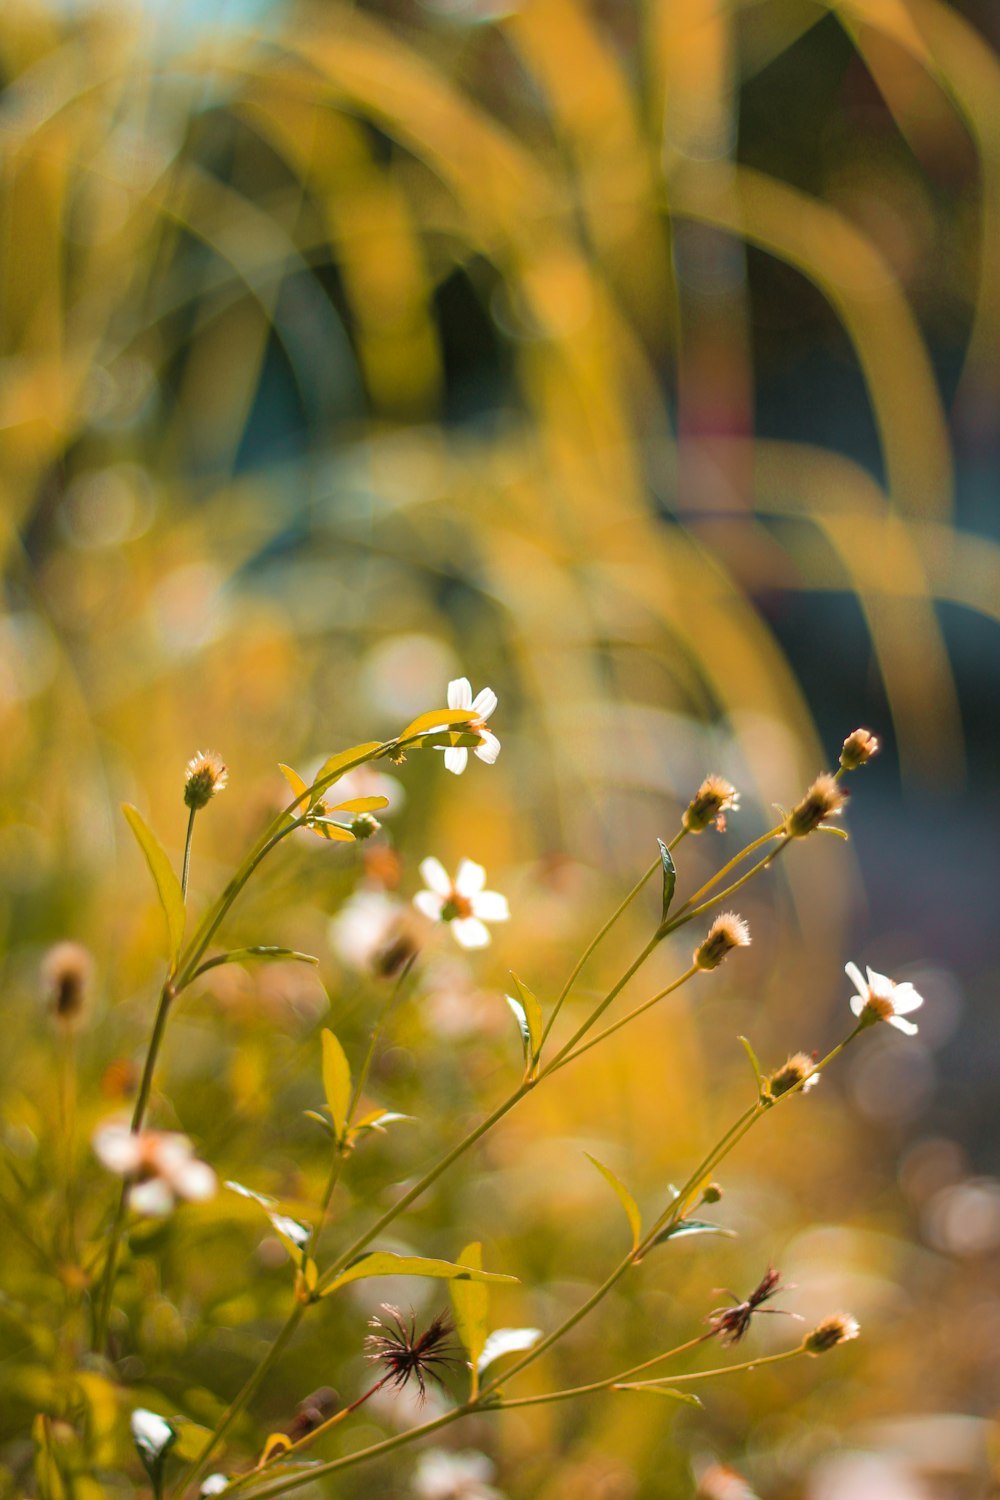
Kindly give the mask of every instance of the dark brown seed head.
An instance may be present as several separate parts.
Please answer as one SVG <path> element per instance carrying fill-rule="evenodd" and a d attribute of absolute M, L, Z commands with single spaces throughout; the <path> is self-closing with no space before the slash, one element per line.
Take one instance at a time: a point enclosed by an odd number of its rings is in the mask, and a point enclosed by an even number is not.
<path fill-rule="evenodd" d="M 430 1376 L 442 1384 L 437 1368 L 446 1368 L 457 1360 L 455 1348 L 451 1341 L 452 1327 L 446 1315 L 438 1314 L 422 1333 L 417 1334 L 414 1314 L 405 1321 L 399 1309 L 383 1303 L 382 1312 L 386 1316 L 373 1318 L 368 1325 L 375 1331 L 366 1338 L 367 1358 L 373 1362 L 380 1364 L 385 1372 L 384 1382 L 400 1390 L 413 1378 L 417 1383 L 422 1400 L 426 1394 L 426 1379 Z"/>

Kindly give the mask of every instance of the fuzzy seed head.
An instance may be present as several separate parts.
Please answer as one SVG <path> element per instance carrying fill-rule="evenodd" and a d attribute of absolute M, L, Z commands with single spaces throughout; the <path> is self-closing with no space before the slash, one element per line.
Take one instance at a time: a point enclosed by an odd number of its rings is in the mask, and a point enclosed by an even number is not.
<path fill-rule="evenodd" d="M 228 779 L 228 771 L 221 757 L 216 752 L 198 752 L 188 763 L 185 777 L 184 800 L 187 807 L 194 811 L 204 808 L 215 795 L 225 789 Z"/>
<path fill-rule="evenodd" d="M 840 764 L 846 771 L 853 771 L 868 762 L 880 749 L 880 741 L 872 732 L 865 728 L 858 728 L 845 739 L 840 757 Z"/>
<path fill-rule="evenodd" d="M 790 837 L 803 837 L 812 832 L 832 816 L 839 815 L 847 801 L 848 794 L 831 773 L 822 773 L 814 782 L 800 802 L 787 817 L 786 832 Z"/>
<path fill-rule="evenodd" d="M 813 1059 L 805 1053 L 797 1053 L 792 1055 L 771 1075 L 766 1084 L 767 1093 L 772 1098 L 776 1098 L 799 1086 L 801 1092 L 806 1092 L 819 1081 L 820 1075 L 815 1069 Z"/>
<path fill-rule="evenodd" d="M 90 952 L 82 945 L 72 941 L 62 941 L 48 950 L 42 964 L 42 978 L 48 1002 L 55 1017 L 61 1023 L 70 1024 L 80 1018 L 86 1004 L 93 966 Z"/>
<path fill-rule="evenodd" d="M 713 923 L 705 938 L 694 952 L 693 960 L 697 967 L 704 970 L 710 970 L 718 967 L 733 948 L 750 945 L 751 940 L 749 929 L 745 921 L 737 913 L 722 913 Z"/>
<path fill-rule="evenodd" d="M 860 1330 L 857 1320 L 851 1316 L 843 1313 L 837 1313 L 822 1320 L 819 1325 L 806 1336 L 802 1346 L 806 1353 L 817 1355 L 827 1352 L 840 1344 L 858 1337 Z"/>
<path fill-rule="evenodd" d="M 353 818 L 351 825 L 351 830 L 356 840 L 361 841 L 366 840 L 379 831 L 382 825 L 375 817 L 367 813 L 360 813 Z"/>
<path fill-rule="evenodd" d="M 714 774 L 706 777 L 683 815 L 682 824 L 688 833 L 699 833 L 714 823 L 719 831 L 725 831 L 725 811 L 738 809 L 739 793 L 724 777 Z"/>

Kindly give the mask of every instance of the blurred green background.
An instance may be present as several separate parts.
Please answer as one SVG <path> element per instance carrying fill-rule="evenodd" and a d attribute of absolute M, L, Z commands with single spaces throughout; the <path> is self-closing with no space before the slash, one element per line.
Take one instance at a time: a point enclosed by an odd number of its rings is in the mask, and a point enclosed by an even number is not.
<path fill-rule="evenodd" d="M 307 1214 L 325 1174 L 322 1140 L 301 1112 L 320 1102 L 318 1028 L 330 1023 L 357 1057 L 382 986 L 337 957 L 328 918 L 360 882 L 416 890 L 420 857 L 480 860 L 514 912 L 490 953 L 465 961 L 437 942 L 372 1080 L 372 1099 L 418 1120 L 357 1154 L 338 1214 L 356 1227 L 516 1079 L 517 1049 L 502 996 L 510 966 L 550 999 L 578 951 L 650 859 L 707 770 L 725 773 L 743 792 L 728 831 L 682 845 L 681 879 L 695 883 L 793 801 L 858 723 L 883 736 L 884 755 L 854 780 L 849 846 L 817 838 L 746 895 L 755 946 L 538 1094 L 400 1225 L 394 1247 L 453 1256 L 473 1237 L 524 1286 L 502 1298 L 504 1322 L 550 1326 L 615 1262 L 625 1234 L 582 1150 L 607 1158 L 650 1206 L 747 1102 L 743 1031 L 767 1062 L 834 1043 L 846 1028 L 847 957 L 916 983 L 927 999 L 917 1040 L 875 1034 L 813 1095 L 766 1121 L 727 1168 L 721 1213 L 740 1239 L 675 1245 L 524 1382 L 527 1390 L 597 1377 L 695 1332 L 727 1283 L 747 1292 L 773 1260 L 797 1286 L 786 1302 L 810 1318 L 846 1306 L 865 1335 L 837 1356 L 718 1383 L 699 1414 L 611 1398 L 468 1425 L 454 1441 L 489 1455 L 493 1486 L 512 1500 L 671 1500 L 723 1462 L 773 1500 L 929 1500 L 997 1494 L 1000 1198 L 995 1031 L 1000 572 L 1000 14 L 990 0 L 520 0 L 105 5 L 8 0 L 0 17 L 0 466 L 4 592 L 0 634 L 0 888 L 6 1052 L 2 1195 L 42 1226 L 59 1202 L 53 1035 L 37 973 L 48 944 L 75 937 L 96 955 L 94 1011 L 78 1037 L 80 1088 L 75 1170 L 95 1234 L 114 1191 L 86 1146 L 95 1124 L 124 1107 L 159 982 L 160 917 L 117 807 L 135 801 L 179 857 L 183 763 L 200 747 L 223 752 L 231 786 L 200 820 L 192 894 L 207 900 L 283 796 L 278 759 L 308 771 L 334 749 L 396 731 L 463 673 L 499 692 L 500 761 L 453 780 L 430 754 L 401 768 L 407 803 L 368 855 L 308 839 L 284 849 L 232 916 L 227 942 L 282 942 L 322 955 L 321 970 L 226 971 L 171 1022 L 153 1123 L 187 1131 L 217 1168 Z M 250 1206 L 226 1194 L 141 1233 L 120 1286 L 116 1352 L 125 1398 L 208 1422 L 244 1379 L 288 1308 L 289 1269 Z M 0 1303 L 0 1452 L 8 1495 L 32 1493 L 30 1423 L 37 1411 L 64 1418 L 75 1369 L 73 1278 L 44 1277 L 11 1231 Z M 314 1320 L 238 1435 L 247 1456 L 315 1385 L 360 1390 L 362 1335 L 378 1286 Z M 141 1494 L 122 1424 L 99 1380 L 80 1464 L 98 1463 L 106 1495 Z M 323 1494 L 475 1500 L 483 1487 L 432 1491 L 407 1452 Z M 584 978 L 595 991 L 631 958 L 651 915 L 639 911 Z M 341 1443 L 394 1430 L 401 1410 L 383 1407 Z M 682 941 L 654 962 L 648 989 L 688 961 Z M 751 1336 L 762 1351 L 796 1336 L 777 1318 Z"/>

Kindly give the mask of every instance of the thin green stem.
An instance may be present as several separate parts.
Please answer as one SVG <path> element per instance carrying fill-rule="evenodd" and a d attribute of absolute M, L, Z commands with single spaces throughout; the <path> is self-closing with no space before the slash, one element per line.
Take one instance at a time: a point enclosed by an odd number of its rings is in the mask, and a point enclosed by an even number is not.
<path fill-rule="evenodd" d="M 625 972 L 583 1023 L 550 1062 L 544 1071 L 548 1073 L 556 1069 L 590 1030 L 599 1018 L 613 1002 L 624 987 L 641 967 L 660 941 L 660 935 L 658 931 L 647 943 L 639 954 Z"/>
<path fill-rule="evenodd" d="M 182 899 L 186 902 L 188 889 L 193 836 L 197 807 L 191 807 L 189 811 L 182 865 L 182 874 L 181 883 Z"/>
<path fill-rule="evenodd" d="M 659 937 L 666 937 L 697 916 L 726 899 L 746 884 L 759 873 L 770 866 L 792 841 L 790 837 L 782 840 L 779 844 L 734 882 L 709 898 L 693 906 L 689 903 L 663 926 L 659 933 Z"/>
<path fill-rule="evenodd" d="M 791 1349 L 730 1365 L 642 1382 L 636 1382 L 633 1388 L 641 1390 L 646 1388 L 653 1389 L 660 1387 L 691 1383 L 724 1375 L 753 1370 L 761 1366 L 780 1363 L 796 1357 L 806 1352 L 801 1344 Z"/>
<path fill-rule="evenodd" d="M 560 1061 L 556 1060 L 539 1075 L 545 1077 L 578 1058 L 675 991 L 700 971 L 697 965 L 693 965 L 664 989 L 623 1016 Z"/>
<path fill-rule="evenodd" d="M 735 855 L 724 865 L 690 897 L 685 900 L 675 912 L 676 917 L 683 914 L 689 907 L 696 903 L 712 889 L 746 858 L 774 838 L 779 837 L 784 831 L 784 824 L 781 824 L 755 839 Z"/>

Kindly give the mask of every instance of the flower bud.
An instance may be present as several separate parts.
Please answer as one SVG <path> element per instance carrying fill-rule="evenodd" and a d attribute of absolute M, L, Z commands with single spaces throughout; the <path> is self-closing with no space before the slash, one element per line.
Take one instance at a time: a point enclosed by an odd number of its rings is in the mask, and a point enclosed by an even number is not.
<path fill-rule="evenodd" d="M 840 757 L 840 765 L 847 771 L 853 771 L 866 763 L 880 751 L 880 741 L 872 732 L 864 728 L 857 728 L 844 742 Z"/>
<path fill-rule="evenodd" d="M 802 1348 L 806 1353 L 817 1355 L 827 1352 L 842 1343 L 858 1337 L 860 1330 L 858 1322 L 852 1316 L 842 1313 L 827 1316 L 803 1341 Z"/>
<path fill-rule="evenodd" d="M 353 835 L 357 841 L 364 841 L 380 830 L 382 826 L 378 820 L 370 814 L 362 813 L 355 816 L 350 826 Z"/>
<path fill-rule="evenodd" d="M 712 774 L 704 780 L 682 817 L 682 825 L 688 833 L 699 833 L 713 823 L 721 833 L 725 828 L 724 814 L 728 809 L 737 810 L 740 795 L 731 784 L 721 776 Z"/>
<path fill-rule="evenodd" d="M 831 773 L 823 773 L 814 782 L 800 802 L 787 817 L 785 831 L 790 837 L 805 837 L 832 816 L 839 815 L 847 801 L 848 794 Z"/>
<path fill-rule="evenodd" d="M 79 1018 L 86 1003 L 92 971 L 92 959 L 87 949 L 74 941 L 62 941 L 49 949 L 42 963 L 42 979 L 53 1014 L 62 1023 L 71 1024 Z"/>
<path fill-rule="evenodd" d="M 732 948 L 750 945 L 751 940 L 748 927 L 745 921 L 734 913 L 725 913 L 717 917 L 704 939 L 693 954 L 693 962 L 699 969 L 710 970 L 718 967 Z"/>
<path fill-rule="evenodd" d="M 184 792 L 184 800 L 187 807 L 195 812 L 206 806 L 213 796 L 225 788 L 228 780 L 228 771 L 220 756 L 213 752 L 198 752 L 187 764 Z"/>
<path fill-rule="evenodd" d="M 777 1098 L 797 1087 L 805 1093 L 819 1081 L 820 1075 L 815 1069 L 813 1059 L 805 1053 L 798 1053 L 790 1056 L 766 1081 L 765 1089 L 768 1097 Z"/>

